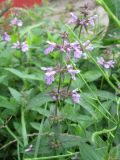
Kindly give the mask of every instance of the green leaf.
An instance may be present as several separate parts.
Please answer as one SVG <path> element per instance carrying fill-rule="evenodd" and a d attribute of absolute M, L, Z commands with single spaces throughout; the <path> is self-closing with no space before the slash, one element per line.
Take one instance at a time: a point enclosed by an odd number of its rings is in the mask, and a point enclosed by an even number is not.
<path fill-rule="evenodd" d="M 44 115 L 48 117 L 49 117 L 50 114 L 49 111 L 46 110 L 46 111 L 42 108 L 40 108 L 40 107 L 48 102 L 49 102 L 53 101 L 51 97 L 50 98 L 49 94 L 45 93 L 42 93 L 37 95 L 29 101 L 27 108 L 31 110 L 33 110 L 39 112 L 39 113 Z"/>
<path fill-rule="evenodd" d="M 95 81 L 96 80 L 102 76 L 101 72 L 98 70 L 89 70 L 91 71 L 87 71 L 84 75 L 84 78 L 89 82 Z"/>
<path fill-rule="evenodd" d="M 81 94 L 83 97 L 87 97 L 91 99 L 92 99 L 96 98 L 93 96 L 95 95 L 98 97 L 102 100 L 111 100 L 116 101 L 116 95 L 110 92 L 103 90 L 96 90 L 98 91 L 94 91 L 94 95 L 92 93 L 86 92 L 81 93 Z"/>
<path fill-rule="evenodd" d="M 0 96 L 0 109 L 2 107 L 3 108 L 12 109 L 13 110 L 15 106 L 15 105 L 9 102 L 6 97 Z"/>
<path fill-rule="evenodd" d="M 115 160 L 120 159 L 120 144 L 118 144 L 118 145 L 112 148 L 110 153 L 110 157 L 113 159 L 117 159 Z"/>
<path fill-rule="evenodd" d="M 89 126 L 92 122 L 92 118 L 90 116 L 84 115 L 83 115 L 79 113 L 78 113 L 77 109 L 75 112 L 75 108 L 73 106 L 69 105 L 66 105 L 62 108 L 61 113 L 64 119 L 66 119 L 70 120 L 74 122 L 77 122 L 83 125 Z"/>
<path fill-rule="evenodd" d="M 100 148 L 98 149 L 90 145 L 83 143 L 82 145 L 81 143 L 80 150 L 81 160 L 105 160 L 106 158 L 107 148 L 103 147 L 105 148 Z"/>
<path fill-rule="evenodd" d="M 25 35 L 27 33 L 32 32 L 30 31 L 36 28 L 41 26 L 42 24 L 43 26 L 43 22 L 39 22 L 39 23 L 31 25 L 32 26 L 28 26 L 23 29 L 20 31 L 20 35 L 21 37 Z"/>
<path fill-rule="evenodd" d="M 22 79 L 34 80 L 38 80 L 39 81 L 44 79 L 41 77 L 41 76 L 29 74 L 24 73 L 16 69 L 12 68 L 6 68 L 6 70 L 17 76 Z"/>
<path fill-rule="evenodd" d="M 22 97 L 21 93 L 14 89 L 10 87 L 9 86 L 9 90 L 11 94 L 15 99 L 17 102 L 21 102 L 21 97 Z"/>

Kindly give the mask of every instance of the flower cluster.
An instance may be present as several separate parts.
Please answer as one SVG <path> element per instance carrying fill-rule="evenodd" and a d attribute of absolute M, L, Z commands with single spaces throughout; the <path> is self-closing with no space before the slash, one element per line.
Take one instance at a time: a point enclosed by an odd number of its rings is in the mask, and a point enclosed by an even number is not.
<path fill-rule="evenodd" d="M 25 42 L 20 43 L 18 40 L 17 42 L 13 44 L 12 48 L 21 50 L 23 52 L 27 52 L 29 49 L 28 44 Z"/>
<path fill-rule="evenodd" d="M 60 100 L 64 100 L 65 98 L 70 97 L 72 98 L 73 102 L 79 104 L 80 102 L 80 94 L 76 91 L 78 90 L 68 91 L 67 88 L 64 88 L 59 90 L 59 95 L 57 89 L 54 89 L 51 93 L 52 98 L 55 102 L 58 98 Z"/>
<path fill-rule="evenodd" d="M 10 24 L 11 26 L 15 26 L 19 27 L 23 26 L 23 21 L 21 19 L 17 19 L 17 17 L 15 17 L 15 18 L 11 20 Z"/>
<path fill-rule="evenodd" d="M 9 35 L 8 36 L 7 32 L 4 32 L 3 37 L 2 35 L 2 40 L 6 42 L 9 42 L 11 39 Z"/>
<path fill-rule="evenodd" d="M 67 65 L 67 70 L 69 74 L 70 74 L 72 79 L 75 80 L 76 80 L 76 74 L 80 73 L 80 71 L 78 70 L 74 70 L 72 65 Z"/>
<path fill-rule="evenodd" d="M 57 74 L 61 75 L 68 74 L 70 75 L 72 80 L 76 80 L 76 75 L 81 71 L 74 69 L 72 65 L 62 66 L 58 65 L 58 66 L 53 68 L 51 67 L 41 67 L 42 70 L 45 71 L 45 81 L 47 85 L 51 85 L 55 80 L 55 76 L 59 75 Z M 63 99 L 69 96 L 72 97 L 73 102 L 78 103 L 80 102 L 80 95 L 75 91 L 68 91 L 66 88 L 64 89 L 59 90 L 59 93 L 58 90 L 54 90 L 54 91 L 51 95 L 53 99 L 53 100 L 57 100 L 57 99 L 61 100 L 63 97 Z"/>
<path fill-rule="evenodd" d="M 74 13 L 70 13 L 71 17 L 69 21 L 69 24 L 75 24 L 77 26 L 81 26 L 85 28 L 89 25 L 93 26 L 94 28 L 95 24 L 95 20 L 97 19 L 97 15 L 95 15 L 85 19 L 79 19 Z"/>
<path fill-rule="evenodd" d="M 106 69 L 113 68 L 114 68 L 114 66 L 115 62 L 112 60 L 104 61 L 106 60 L 102 57 L 98 57 L 100 58 L 97 58 L 98 64 Z"/>
<path fill-rule="evenodd" d="M 68 65 L 64 67 L 62 67 L 58 66 L 54 68 L 50 67 L 46 68 L 48 67 L 41 67 L 42 70 L 45 71 L 45 80 L 47 85 L 51 85 L 54 81 L 55 79 L 55 75 L 59 74 L 60 73 L 65 74 L 66 73 L 70 74 L 72 79 L 75 80 L 76 80 L 76 74 L 77 74 L 81 71 L 77 70 L 74 70 L 72 66 L 73 65 Z"/>
<path fill-rule="evenodd" d="M 45 67 L 41 67 L 42 70 L 45 71 L 45 80 L 47 85 L 51 85 L 52 83 L 55 79 L 54 77 L 57 72 L 54 68 L 50 68 L 49 66 L 49 68 Z"/>
<path fill-rule="evenodd" d="M 93 49 L 93 47 L 89 40 L 88 40 L 81 45 L 80 44 L 78 41 L 71 43 L 70 43 L 66 41 L 65 41 L 63 45 L 60 45 L 53 42 L 47 41 L 47 42 L 49 45 L 45 50 L 44 52 L 46 56 L 47 55 L 55 50 L 60 50 L 58 51 L 67 53 L 67 56 L 73 53 L 75 59 L 78 59 L 82 57 L 86 57 L 86 55 L 83 50 L 83 48 L 84 48 L 89 51 L 92 51 Z"/>

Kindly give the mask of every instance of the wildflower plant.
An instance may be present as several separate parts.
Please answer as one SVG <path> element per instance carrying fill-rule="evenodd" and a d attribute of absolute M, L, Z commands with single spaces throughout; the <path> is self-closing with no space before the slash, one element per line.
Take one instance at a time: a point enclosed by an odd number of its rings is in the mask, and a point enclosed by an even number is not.
<path fill-rule="evenodd" d="M 81 13 L 70 13 L 70 19 L 66 25 L 61 25 L 62 29 L 57 28 L 46 21 L 41 23 L 42 17 L 41 15 L 40 23 L 37 22 L 36 17 L 38 10 L 33 14 L 31 9 L 29 14 L 26 10 L 23 14 L 27 13 L 26 17 L 27 17 L 33 20 L 31 26 L 26 26 L 26 22 L 24 22 L 24 17 L 16 15 L 9 19 L 9 30 L 5 29 L 1 32 L 0 55 L 0 71 L 1 75 L 0 80 L 0 86 L 1 90 L 0 95 L 0 159 L 16 159 L 20 160 L 53 159 L 67 159 L 96 160 L 119 159 L 119 132 L 120 116 L 119 109 L 120 101 L 119 94 L 120 96 L 119 66 L 119 45 L 106 46 L 106 41 L 102 39 L 103 33 L 98 30 L 102 28 L 95 23 L 99 17 L 95 14 L 93 15 L 89 14 L 88 7 L 86 4 L 85 6 L 80 8 Z M 59 34 L 54 34 L 54 29 L 48 31 L 49 26 L 55 28 Z M 107 50 L 109 47 L 111 51 Z M 28 15 L 34 15 L 33 17 Z"/>

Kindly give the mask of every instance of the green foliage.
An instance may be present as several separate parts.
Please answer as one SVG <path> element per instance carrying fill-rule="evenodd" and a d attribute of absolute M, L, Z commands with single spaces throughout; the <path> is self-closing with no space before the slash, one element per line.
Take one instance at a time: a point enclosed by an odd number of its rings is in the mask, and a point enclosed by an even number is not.
<path fill-rule="evenodd" d="M 41 8 L 37 7 L 33 10 L 27 10 L 21 9 L 19 17 L 21 17 L 24 21 L 24 26 L 19 29 L 10 27 L 11 41 L 9 42 L 3 42 L 1 36 L 0 49 L 0 116 L 0 159 L 23 160 L 33 160 L 56 159 L 63 160 L 67 159 L 94 160 L 103 160 L 120 159 L 120 137 L 119 133 L 120 129 L 120 90 L 119 88 L 120 84 L 119 53 L 120 51 L 119 46 L 108 46 L 111 48 L 102 45 L 104 41 L 104 45 L 119 42 L 120 14 L 120 0 L 97 0 L 105 9 L 109 15 L 110 21 L 107 31 L 104 38 L 100 40 L 99 37 L 100 32 L 96 29 L 89 33 L 84 30 L 81 32 L 81 36 L 79 39 L 79 30 L 74 30 L 71 26 L 65 25 L 61 22 L 54 23 L 48 18 L 44 17 L 45 12 L 49 13 L 53 11 L 45 5 Z M 86 39 L 90 39 L 95 47 L 94 51 L 90 53 L 84 47 L 82 48 L 87 57 L 88 58 L 76 60 L 74 59 L 69 59 L 69 63 L 76 69 L 80 71 L 77 75 L 75 81 L 71 80 L 70 75 L 64 74 L 61 78 L 57 73 L 55 82 L 50 86 L 45 84 L 44 71 L 40 68 L 44 66 L 47 67 L 51 66 L 54 67 L 62 65 L 66 67 L 67 63 L 65 51 L 62 54 L 62 59 L 57 50 L 47 56 L 43 53 L 47 46 L 46 41 L 54 42 L 58 44 L 62 43 L 59 33 L 65 31 L 68 33 L 70 42 L 78 41 L 81 45 Z M 113 59 L 115 62 L 115 68 L 106 69 L 98 64 L 97 59 L 96 58 L 102 56 L 107 59 Z M 22 41 L 26 40 L 29 47 L 29 51 L 25 53 L 10 47 L 18 40 Z M 62 99 L 57 95 L 57 100 L 53 100 L 52 94 L 57 90 L 57 94 L 63 86 L 63 88 L 67 88 L 67 96 Z M 73 103 L 73 99 L 71 97 L 71 91 L 75 89 L 80 93 L 80 103 Z M 107 49 L 110 49 L 110 54 L 106 54 Z M 117 33 L 115 37 L 113 37 L 113 32 Z M 63 94 L 66 94 L 66 93 L 63 89 Z M 57 34 L 53 34 L 54 30 Z M 63 83 L 59 84 L 61 80 Z M 61 59 L 63 60 L 61 64 Z"/>

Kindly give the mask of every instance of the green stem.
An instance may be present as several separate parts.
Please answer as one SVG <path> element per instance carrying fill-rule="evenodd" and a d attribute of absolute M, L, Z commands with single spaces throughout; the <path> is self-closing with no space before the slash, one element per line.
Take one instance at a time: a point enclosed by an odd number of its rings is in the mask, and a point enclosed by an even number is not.
<path fill-rule="evenodd" d="M 102 77 L 100 87 L 100 91 L 103 87 L 104 77 Z"/>
<path fill-rule="evenodd" d="M 17 150 L 18 160 L 21 160 L 20 155 L 20 150 L 19 143 L 17 143 Z"/>
<path fill-rule="evenodd" d="M 13 133 L 9 127 L 5 124 L 5 127 L 6 129 L 13 138 L 22 146 L 23 146 L 22 142 L 19 140 L 17 136 Z M 4 122 L 0 117 L 0 120 L 4 126 Z"/>
<path fill-rule="evenodd" d="M 21 117 L 22 131 L 23 141 L 24 147 L 28 145 L 28 140 L 26 126 L 25 117 L 25 113 L 24 106 L 22 106 L 21 109 Z"/>
<path fill-rule="evenodd" d="M 82 78 L 83 81 L 83 80 L 86 86 L 87 86 L 90 92 L 92 93 L 93 96 L 95 97 L 95 99 L 97 100 L 100 105 L 109 116 L 108 118 L 104 113 L 101 112 L 100 110 L 96 108 L 97 110 L 100 111 L 100 113 L 102 113 L 102 115 L 108 119 L 113 122 L 113 123 L 116 122 L 116 121 L 114 117 L 112 117 L 112 116 L 104 106 L 103 107 L 100 101 L 97 96 L 94 93 L 90 86 L 88 85 L 87 81 L 84 79 L 84 76 L 80 73 L 78 74 L 80 76 L 80 78 Z M 74 67 L 76 70 L 79 70 L 76 68 L 75 64 L 72 62 L 72 59 L 71 62 Z M 111 117 L 109 118 L 109 117 Z M 111 118 L 111 119 L 110 119 Z"/>
<path fill-rule="evenodd" d="M 79 39 L 80 39 L 82 28 L 82 26 L 80 26 L 79 35 Z"/>
<path fill-rule="evenodd" d="M 118 18 L 114 15 L 106 3 L 102 0 L 96 0 L 99 4 L 103 6 L 111 18 L 115 21 L 118 26 L 119 28 L 120 26 L 120 22 Z"/>
<path fill-rule="evenodd" d="M 77 154 L 79 154 L 79 152 L 74 152 L 76 153 L 69 153 L 65 155 L 59 155 L 46 157 L 34 158 L 26 158 L 23 160 L 50 160 L 51 158 L 51 160 L 55 159 L 68 157 L 73 156 Z"/>
<path fill-rule="evenodd" d="M 38 154 L 39 150 L 40 143 L 41 139 L 41 134 L 43 127 L 43 125 L 45 117 L 43 116 L 41 123 L 39 127 L 39 131 L 36 143 L 35 149 L 34 158 L 36 158 Z M 45 112 L 47 108 L 47 102 L 45 106 Z"/>
<path fill-rule="evenodd" d="M 98 131 L 92 134 L 92 141 L 95 142 L 95 139 L 98 135 L 105 134 L 109 133 L 117 129 L 117 126 L 111 129 L 103 129 L 102 131 Z"/>
<path fill-rule="evenodd" d="M 67 94 L 69 90 L 72 82 L 72 78 L 71 77 L 67 88 Z"/>
<path fill-rule="evenodd" d="M 111 81 L 107 75 L 104 71 L 99 65 L 96 61 L 92 56 L 91 53 L 88 52 L 83 46 L 77 35 L 76 35 L 68 25 L 66 25 L 70 32 L 73 34 L 74 38 L 76 38 L 78 41 L 81 47 L 85 52 L 86 53 L 87 53 L 89 57 L 98 68 L 103 75 L 105 79 L 112 88 L 119 93 L 120 93 L 120 91 Z"/>

